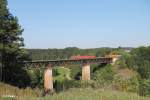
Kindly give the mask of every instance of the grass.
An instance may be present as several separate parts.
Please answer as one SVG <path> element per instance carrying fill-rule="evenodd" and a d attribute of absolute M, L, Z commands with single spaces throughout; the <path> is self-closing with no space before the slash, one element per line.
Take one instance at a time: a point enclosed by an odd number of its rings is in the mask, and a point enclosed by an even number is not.
<path fill-rule="evenodd" d="M 83 89 L 83 88 L 74 89 L 70 89 L 70 90 L 58 93 L 53 94 L 46 97 L 40 97 L 39 92 L 38 94 L 36 90 L 32 90 L 31 88 L 24 89 L 20 89 L 16 87 L 9 85 L 3 84 L 5 83 L 0 83 L 0 100 L 150 100 L 150 97 L 141 97 L 138 95 L 134 93 L 124 92 L 122 92 L 110 90 L 97 89 L 87 88 Z M 9 96 L 16 96 L 14 97 L 7 97 Z"/>
<path fill-rule="evenodd" d="M 34 90 L 30 88 L 22 89 L 20 89 L 20 88 L 9 85 L 8 84 L 0 83 L 0 97 L 14 96 L 20 97 L 25 96 L 39 96 L 40 92 L 38 89 L 34 89 Z"/>
<path fill-rule="evenodd" d="M 60 94 L 56 94 L 45 97 L 33 97 L 29 96 L 21 97 L 17 97 L 16 100 L 150 100 L 150 98 L 146 97 L 141 97 L 136 94 L 132 93 L 128 93 L 115 91 L 101 90 L 94 90 L 90 88 L 86 88 L 88 89 L 70 89 L 69 91 L 58 93 Z"/>

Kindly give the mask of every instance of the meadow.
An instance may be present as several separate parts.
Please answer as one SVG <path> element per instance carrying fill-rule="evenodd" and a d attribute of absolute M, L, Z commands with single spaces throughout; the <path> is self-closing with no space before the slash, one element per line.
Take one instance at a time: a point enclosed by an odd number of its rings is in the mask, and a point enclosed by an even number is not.
<path fill-rule="evenodd" d="M 67 91 L 62 92 L 44 97 L 40 97 L 28 95 L 24 96 L 19 96 L 15 98 L 8 98 L 4 97 L 0 99 L 4 100 L 150 100 L 150 98 L 148 97 L 142 97 L 134 93 L 121 92 L 117 91 L 112 91 L 108 90 L 96 89 L 96 90 L 89 88 L 85 88 L 87 89 L 71 89 Z"/>

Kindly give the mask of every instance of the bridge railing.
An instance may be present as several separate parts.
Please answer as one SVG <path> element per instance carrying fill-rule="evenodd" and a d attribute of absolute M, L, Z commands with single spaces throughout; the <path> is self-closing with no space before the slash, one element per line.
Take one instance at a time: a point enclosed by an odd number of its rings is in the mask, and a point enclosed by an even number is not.
<path fill-rule="evenodd" d="M 25 61 L 19 62 L 27 66 L 28 64 L 28 66 L 31 65 L 35 66 L 40 64 L 41 65 L 45 65 L 50 64 L 54 66 L 59 66 L 70 65 L 81 64 L 85 63 L 92 64 L 101 64 L 105 63 L 103 64 L 108 63 L 112 63 L 112 58 L 110 57 L 96 57 L 98 58 L 84 59 L 79 59 L 75 60 L 69 59 L 65 60 L 67 59 L 55 60 L 39 60 L 29 61 Z"/>

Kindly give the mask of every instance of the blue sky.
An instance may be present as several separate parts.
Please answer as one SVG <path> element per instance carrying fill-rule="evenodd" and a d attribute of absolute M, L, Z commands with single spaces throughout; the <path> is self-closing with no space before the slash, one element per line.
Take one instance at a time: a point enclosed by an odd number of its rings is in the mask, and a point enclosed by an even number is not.
<path fill-rule="evenodd" d="M 126 47 L 150 46 L 150 0 L 8 0 L 8 6 L 12 14 L 18 17 L 19 22 L 24 30 L 23 35 L 25 42 L 26 48 L 60 48 L 71 47 L 88 48 L 109 47 L 128 46 Z"/>

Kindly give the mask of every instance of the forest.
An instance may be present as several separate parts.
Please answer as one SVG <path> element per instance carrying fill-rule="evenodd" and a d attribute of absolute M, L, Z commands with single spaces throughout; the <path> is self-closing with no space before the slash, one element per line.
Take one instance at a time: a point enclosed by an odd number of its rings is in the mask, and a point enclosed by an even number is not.
<path fill-rule="evenodd" d="M 75 47 L 68 47 L 64 49 L 27 49 L 27 50 L 29 53 L 31 59 L 34 60 L 53 60 L 64 59 L 68 59 L 72 56 L 75 55 L 73 56 L 82 55 L 91 55 L 91 56 L 93 55 L 97 57 L 100 57 L 105 56 L 105 55 L 110 53 L 113 49 L 114 48 L 103 48 L 87 49 L 82 49 Z"/>

